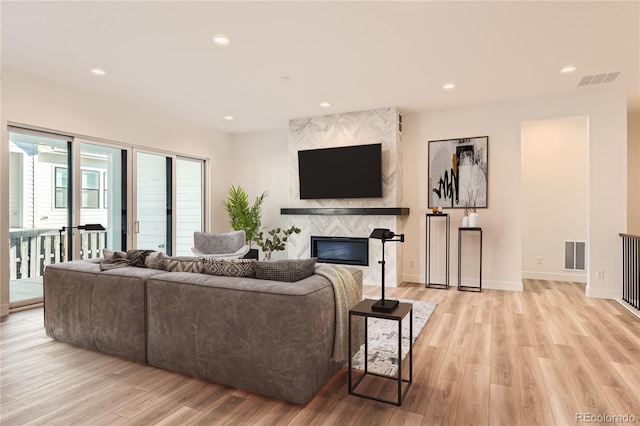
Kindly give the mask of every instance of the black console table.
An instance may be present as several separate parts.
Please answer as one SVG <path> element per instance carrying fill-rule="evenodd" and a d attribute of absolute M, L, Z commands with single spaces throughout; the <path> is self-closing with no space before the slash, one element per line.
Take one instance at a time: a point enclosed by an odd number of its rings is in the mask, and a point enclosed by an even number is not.
<path fill-rule="evenodd" d="M 458 291 L 468 291 L 481 292 L 482 288 L 482 238 L 483 234 L 482 232 L 482 228 L 478 227 L 459 227 L 458 230 Z M 463 286 L 461 278 L 462 267 L 461 263 L 462 255 L 462 235 L 466 232 L 479 232 L 479 286 Z"/>
<path fill-rule="evenodd" d="M 431 287 L 445 289 L 449 289 L 450 261 L 450 219 L 448 214 L 444 213 L 426 213 L 426 254 L 425 287 Z M 431 229 L 432 225 L 431 222 L 432 218 L 445 218 L 445 225 L 446 227 L 445 232 L 446 236 L 445 247 L 445 269 L 446 267 L 445 276 L 445 283 L 431 283 L 431 264 L 430 260 L 431 256 L 431 236 L 432 232 Z"/>

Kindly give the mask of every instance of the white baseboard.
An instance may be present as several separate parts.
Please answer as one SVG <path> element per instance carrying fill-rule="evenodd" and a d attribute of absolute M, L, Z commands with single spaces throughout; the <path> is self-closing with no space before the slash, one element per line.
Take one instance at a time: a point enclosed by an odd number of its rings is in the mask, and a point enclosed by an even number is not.
<path fill-rule="evenodd" d="M 9 305 L 7 304 L 4 304 L 0 305 L 0 317 L 3 317 L 8 315 L 9 313 Z"/>
<path fill-rule="evenodd" d="M 621 298 L 622 294 L 621 290 L 604 289 L 594 288 L 587 285 L 585 292 L 588 297 L 594 298 L 613 299 L 617 299 Z"/>
<path fill-rule="evenodd" d="M 487 280 L 483 280 L 483 288 L 489 289 L 509 291 L 514 291 L 523 292 L 523 286 L 522 282 L 507 282 Z"/>
<path fill-rule="evenodd" d="M 634 315 L 640 319 L 640 311 L 635 309 L 629 304 L 620 298 L 617 298 L 616 301 L 627 310 Z"/>
<path fill-rule="evenodd" d="M 523 271 L 522 275 L 524 279 L 533 279 L 540 280 L 561 281 L 572 282 L 587 283 L 587 274 L 555 273 L 551 273 L 531 271 Z"/>
<path fill-rule="evenodd" d="M 523 291 L 523 286 L 522 282 L 507 282 L 488 280 L 483 280 L 483 289 L 490 289 L 510 291 Z M 424 275 L 414 274 L 403 274 L 403 282 L 420 283 L 424 284 L 425 280 Z M 457 280 L 450 276 L 450 286 L 455 287 L 457 286 Z M 469 286 L 477 285 L 477 282 L 463 282 L 463 285 L 471 285 Z M 444 278 L 439 280 L 434 277 L 433 282 L 445 282 Z"/>
<path fill-rule="evenodd" d="M 424 283 L 424 276 L 419 274 L 403 274 L 402 277 L 402 282 L 419 283 L 425 284 Z"/>

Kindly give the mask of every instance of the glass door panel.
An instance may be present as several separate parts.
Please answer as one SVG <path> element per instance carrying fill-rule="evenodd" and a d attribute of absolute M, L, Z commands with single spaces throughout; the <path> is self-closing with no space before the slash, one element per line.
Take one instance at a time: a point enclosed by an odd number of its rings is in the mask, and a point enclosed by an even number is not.
<path fill-rule="evenodd" d="M 191 247 L 193 247 L 193 232 L 203 230 L 203 161 L 180 158 L 177 158 L 176 163 L 176 256 L 192 256 Z"/>
<path fill-rule="evenodd" d="M 139 152 L 136 155 L 136 220 L 135 229 L 136 241 L 135 248 L 140 249 L 146 249 L 165 252 L 171 256 L 172 252 L 171 242 L 172 238 L 172 201 L 171 197 L 172 191 L 172 158 L 161 155 Z"/>
<path fill-rule="evenodd" d="M 127 246 L 126 242 L 127 206 L 127 150 L 88 143 L 81 143 L 80 147 L 81 165 L 81 194 L 80 225 L 99 224 L 105 227 L 104 231 L 98 230 L 94 231 L 84 230 L 80 231 L 80 239 L 78 248 L 76 252 L 76 258 L 86 259 L 100 257 L 103 248 L 118 250 L 125 250 Z"/>
<path fill-rule="evenodd" d="M 63 245 L 61 227 L 70 225 L 71 212 L 70 191 L 66 172 L 69 168 L 69 154 L 71 138 L 9 128 L 9 242 L 10 264 L 10 308 L 18 307 L 41 302 L 43 297 L 42 282 L 42 275 L 46 265 L 60 262 Z"/>

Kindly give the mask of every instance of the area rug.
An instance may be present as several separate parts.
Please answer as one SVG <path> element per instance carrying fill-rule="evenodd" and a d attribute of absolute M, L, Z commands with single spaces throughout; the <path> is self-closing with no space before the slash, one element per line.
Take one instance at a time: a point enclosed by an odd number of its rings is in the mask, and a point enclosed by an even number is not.
<path fill-rule="evenodd" d="M 398 366 L 398 326 L 396 321 L 386 320 L 375 318 L 368 318 L 368 372 L 392 376 L 396 373 Z M 400 302 L 413 304 L 413 332 L 412 341 L 414 343 L 438 304 L 434 302 L 399 299 Z M 404 360 L 409 351 L 409 321 L 406 317 L 402 324 L 402 359 Z M 364 343 L 352 359 L 352 368 L 364 371 Z M 374 298 L 364 297 L 368 299 Z"/>

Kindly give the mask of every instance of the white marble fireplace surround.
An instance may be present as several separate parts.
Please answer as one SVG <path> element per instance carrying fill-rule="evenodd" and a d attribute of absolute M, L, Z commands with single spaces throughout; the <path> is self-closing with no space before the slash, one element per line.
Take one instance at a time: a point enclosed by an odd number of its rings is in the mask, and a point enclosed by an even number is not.
<path fill-rule="evenodd" d="M 401 169 L 399 166 L 401 158 L 399 120 L 397 107 L 298 119 L 289 121 L 289 198 L 287 208 L 353 208 L 402 207 Z M 298 167 L 297 152 L 301 150 L 371 144 L 382 143 L 383 191 L 383 198 L 301 200 L 299 194 Z M 288 256 L 292 258 L 305 258 L 311 256 L 310 236 L 368 237 L 374 228 L 387 228 L 398 233 L 402 233 L 406 217 L 389 215 L 288 215 L 288 222 L 301 229 L 301 233 L 293 236 L 288 246 Z M 402 243 L 386 243 L 385 247 L 386 273 L 386 285 L 392 287 L 400 283 L 402 275 L 397 266 L 402 265 Z M 370 285 L 381 285 L 381 267 L 378 263 L 382 253 L 381 242 L 377 240 L 369 240 L 369 266 L 363 268 L 363 283 Z"/>

